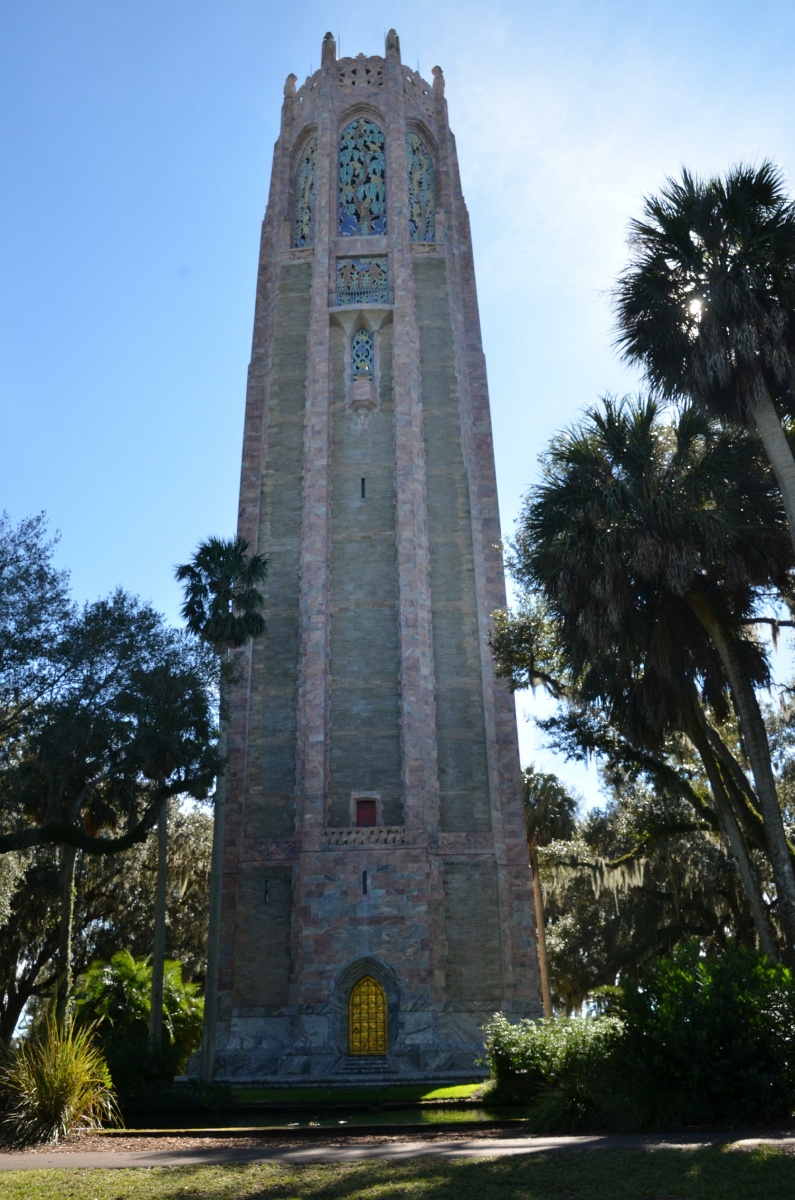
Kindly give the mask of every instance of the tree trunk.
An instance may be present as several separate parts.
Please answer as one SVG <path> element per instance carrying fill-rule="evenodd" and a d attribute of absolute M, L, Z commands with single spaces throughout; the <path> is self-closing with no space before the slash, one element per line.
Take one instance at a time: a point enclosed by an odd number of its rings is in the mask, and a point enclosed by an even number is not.
<path fill-rule="evenodd" d="M 158 850 L 151 990 L 149 1028 L 149 1049 L 153 1057 L 159 1054 L 162 1048 L 163 1016 L 163 994 L 166 930 L 167 885 L 168 863 L 168 800 L 162 806 L 158 824 Z"/>
<path fill-rule="evenodd" d="M 221 717 L 219 725 L 219 755 L 221 763 L 216 781 L 212 854 L 211 858 L 207 961 L 205 985 L 203 1032 L 201 1052 L 201 1077 L 204 1083 L 212 1083 L 214 1075 L 217 1025 L 220 937 L 226 784 L 227 750 L 227 723 L 224 706 L 225 696 L 221 693 Z M 224 688 L 223 661 L 221 667 L 221 687 Z"/>
<path fill-rule="evenodd" d="M 746 841 L 736 817 L 730 796 L 724 784 L 722 772 L 711 745 L 703 713 L 695 701 L 691 709 L 687 732 L 702 761 L 710 784 L 721 829 L 732 853 L 749 907 L 758 939 L 760 949 L 774 961 L 780 960 L 775 940 Z"/>
<path fill-rule="evenodd" d="M 73 986 L 72 967 L 72 950 L 75 898 L 75 879 L 77 850 L 74 846 L 63 845 L 61 849 L 60 880 L 61 903 L 58 960 L 60 976 L 56 992 L 56 1019 L 59 1025 L 65 1024 L 70 1010 Z"/>
<path fill-rule="evenodd" d="M 719 655 L 732 691 L 742 734 L 755 782 L 755 788 L 764 823 L 767 848 L 777 892 L 778 911 L 786 949 L 785 960 L 789 966 L 795 964 L 795 880 L 773 773 L 767 734 L 755 692 L 741 661 L 734 638 L 725 628 L 712 603 L 703 592 L 693 591 L 687 597 L 687 601 L 712 641 Z"/>
<path fill-rule="evenodd" d="M 757 391 L 751 414 L 781 492 L 794 551 L 795 549 L 795 459 L 774 405 L 765 387 L 761 385 Z"/>
<path fill-rule="evenodd" d="M 547 957 L 542 893 L 540 880 L 537 847 L 537 839 L 534 834 L 529 840 L 529 853 L 536 922 L 538 958 L 543 1007 L 545 1019 L 551 1020 L 553 1016 Z"/>

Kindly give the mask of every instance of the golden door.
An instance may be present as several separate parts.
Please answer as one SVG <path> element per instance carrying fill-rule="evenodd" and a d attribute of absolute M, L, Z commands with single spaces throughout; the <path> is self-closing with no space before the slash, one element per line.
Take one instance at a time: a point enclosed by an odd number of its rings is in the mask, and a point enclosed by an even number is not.
<path fill-rule="evenodd" d="M 387 1050 L 386 1008 L 386 998 L 384 990 L 372 977 L 364 976 L 356 984 L 351 991 L 349 999 L 349 1054 L 354 1055 L 384 1055 Z"/>

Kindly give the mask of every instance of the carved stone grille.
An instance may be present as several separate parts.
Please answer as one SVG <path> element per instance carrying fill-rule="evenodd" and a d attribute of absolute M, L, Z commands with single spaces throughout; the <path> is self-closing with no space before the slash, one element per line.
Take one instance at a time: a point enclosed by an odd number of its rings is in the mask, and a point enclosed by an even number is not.
<path fill-rule="evenodd" d="M 339 186 L 340 234 L 344 236 L 377 235 L 386 234 L 386 172 L 384 134 L 378 125 L 362 117 L 349 123 L 342 132 L 340 139 L 339 170 Z"/>
<path fill-rule="evenodd" d="M 387 257 L 341 258 L 337 259 L 336 276 L 336 302 L 337 306 L 373 304 L 389 304 Z"/>
<path fill-rule="evenodd" d="M 317 138 L 311 138 L 307 143 L 301 156 L 296 173 L 295 204 L 295 247 L 314 246 L 313 214 L 315 205 L 316 187 L 316 178 L 315 171 L 317 147 Z"/>
<path fill-rule="evenodd" d="M 352 340 L 352 375 L 354 379 L 362 377 L 373 378 L 374 368 L 374 345 L 372 333 L 364 329 L 359 329 L 354 334 Z"/>
<path fill-rule="evenodd" d="M 338 847 L 367 846 L 392 846 L 405 845 L 408 841 L 405 827 L 401 826 L 388 827 L 334 828 L 323 831 L 321 844 L 323 849 L 333 849 Z"/>
<path fill-rule="evenodd" d="M 349 1054 L 354 1055 L 384 1055 L 387 1051 L 387 1008 L 385 991 L 371 976 L 363 976 L 352 989 L 349 999 Z"/>
<path fill-rule="evenodd" d="M 424 143 L 416 133 L 411 133 L 406 138 L 407 148 L 409 204 L 410 237 L 412 241 L 435 242 L 435 185 L 432 159 Z"/>
<path fill-rule="evenodd" d="M 366 58 L 362 53 L 354 59 L 349 58 L 340 60 L 338 64 L 338 87 L 352 87 L 367 88 L 383 86 L 383 60 L 375 58 Z"/>

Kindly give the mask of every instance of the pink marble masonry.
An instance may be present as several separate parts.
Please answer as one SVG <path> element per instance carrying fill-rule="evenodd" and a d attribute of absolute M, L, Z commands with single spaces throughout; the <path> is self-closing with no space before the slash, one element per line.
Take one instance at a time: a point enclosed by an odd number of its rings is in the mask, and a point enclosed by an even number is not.
<path fill-rule="evenodd" d="M 333 37 L 324 38 L 320 68 L 299 89 L 288 75 L 261 243 L 241 474 L 239 532 L 270 559 L 264 640 L 245 651 L 231 701 L 222 902 L 216 1078 L 236 1080 L 471 1077 L 482 1045 L 480 1026 L 498 1008 L 512 1019 L 540 1015 L 533 909 L 523 824 L 516 724 L 511 696 L 495 677 L 488 642 L 490 615 L 505 599 L 485 360 L 481 343 L 471 239 L 439 67 L 430 85 L 400 61 L 398 38 L 390 31 L 383 57 L 337 58 Z M 344 404 L 334 373 L 334 346 L 360 327 L 376 330 L 376 363 L 390 363 L 395 525 L 368 533 L 379 499 L 376 467 L 351 468 L 351 489 L 361 481 L 361 504 L 340 493 L 340 436 L 352 463 L 371 461 L 378 418 L 377 389 L 367 382 L 368 403 L 333 419 L 333 404 Z M 358 116 L 378 124 L 386 137 L 387 232 L 374 236 L 338 236 L 338 151 L 340 131 Z M 347 717 L 344 746 L 332 743 L 332 718 L 345 680 L 362 673 L 362 700 L 346 698 L 370 723 L 368 666 L 378 642 L 360 634 L 367 611 L 396 630 L 396 713 L 364 741 Z M 360 830 L 331 821 L 331 759 L 357 781 L 351 797 L 387 794 L 372 741 L 399 737 L 401 818 Z M 349 1055 L 347 1017 L 349 991 L 364 974 L 378 980 L 388 1003 L 388 1050 L 367 1060 Z M 434 163 L 436 228 L 434 242 L 410 240 L 406 134 L 419 133 Z M 389 304 L 339 306 L 335 296 L 337 258 L 373 255 L 388 259 Z M 295 171 L 310 138 L 316 138 L 313 246 L 294 246 Z M 454 567 L 464 581 L 460 598 L 443 573 Z M 462 651 L 452 645 L 469 620 L 473 631 Z M 336 571 L 353 572 L 346 592 Z M 468 820 L 468 795 L 479 799 Z"/>

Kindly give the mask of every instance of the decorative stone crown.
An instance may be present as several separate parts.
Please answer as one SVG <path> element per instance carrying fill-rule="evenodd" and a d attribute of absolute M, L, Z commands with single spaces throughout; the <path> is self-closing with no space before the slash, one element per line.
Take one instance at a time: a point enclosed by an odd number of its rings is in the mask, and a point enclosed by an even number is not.
<path fill-rule="evenodd" d="M 423 112 L 430 116 L 434 116 L 435 98 L 444 94 L 444 79 L 441 67 L 433 67 L 433 83 L 428 83 L 420 74 L 401 62 L 399 38 L 393 29 L 386 36 L 385 57 L 361 54 L 337 59 L 336 41 L 330 32 L 325 35 L 322 46 L 320 69 L 307 77 L 303 85 L 296 90 L 296 76 L 289 75 L 285 84 L 285 98 L 302 102 L 309 99 L 316 88 L 324 70 L 335 70 L 338 87 L 351 95 L 373 95 L 377 89 L 383 87 L 385 66 L 388 60 L 399 62 L 403 75 L 405 92 Z"/>

